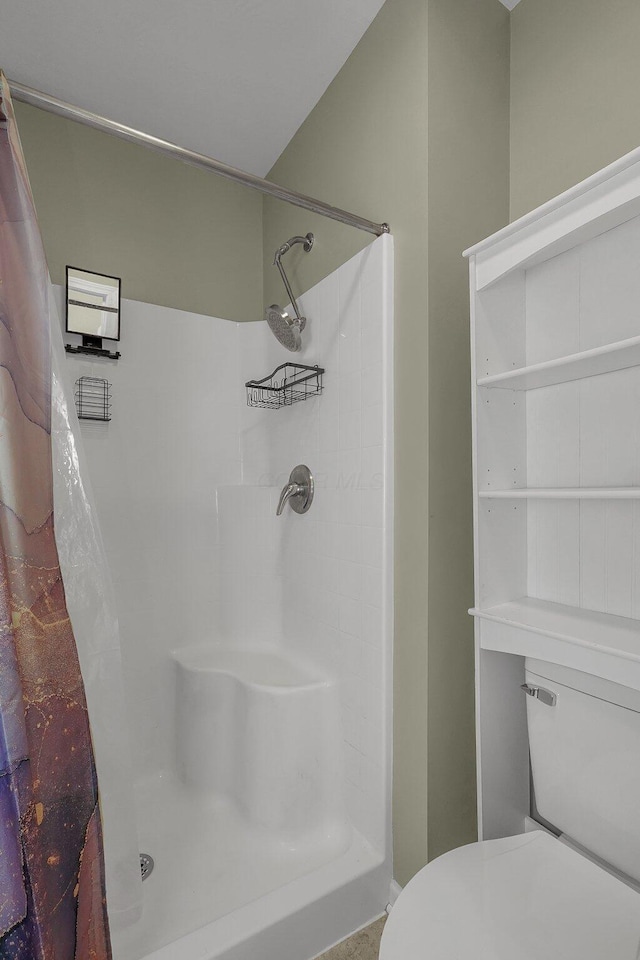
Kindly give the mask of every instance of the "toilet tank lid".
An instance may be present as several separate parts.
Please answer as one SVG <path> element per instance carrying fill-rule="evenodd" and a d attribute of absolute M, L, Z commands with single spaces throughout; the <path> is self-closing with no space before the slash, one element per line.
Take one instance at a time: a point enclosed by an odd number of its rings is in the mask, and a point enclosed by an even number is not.
<path fill-rule="evenodd" d="M 595 675 L 576 670 L 565 666 L 531 658 L 525 658 L 525 670 L 538 676 L 563 685 L 597 698 L 635 711 L 640 713 L 640 690 L 622 685 Z"/>

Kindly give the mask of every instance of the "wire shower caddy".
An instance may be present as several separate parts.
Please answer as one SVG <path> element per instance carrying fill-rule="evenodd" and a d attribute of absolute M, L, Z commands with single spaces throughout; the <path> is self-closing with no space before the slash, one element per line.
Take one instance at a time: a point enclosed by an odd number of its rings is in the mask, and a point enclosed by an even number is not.
<path fill-rule="evenodd" d="M 251 407 L 268 408 L 276 409 L 302 401 L 322 393 L 323 388 L 322 377 L 325 371 L 322 367 L 290 363 L 280 364 L 269 376 L 259 380 L 251 380 L 246 383 L 247 405 Z"/>
<path fill-rule="evenodd" d="M 105 379 L 82 376 L 76 381 L 75 400 L 78 418 L 83 420 L 106 421 L 111 421 L 110 409 L 111 405 L 111 383 Z"/>

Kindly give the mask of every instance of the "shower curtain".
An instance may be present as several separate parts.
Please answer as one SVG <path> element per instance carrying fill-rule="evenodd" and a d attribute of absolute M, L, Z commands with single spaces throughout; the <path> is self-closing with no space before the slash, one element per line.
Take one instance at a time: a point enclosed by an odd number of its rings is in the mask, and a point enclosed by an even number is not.
<path fill-rule="evenodd" d="M 95 767 L 83 684 L 60 571 L 53 527 L 53 492 L 51 454 L 51 385 L 48 305 L 49 285 L 47 268 L 5 76 L 0 73 L 0 957 L 7 960 L 106 960 L 111 956 L 106 908 L 102 835 Z"/>
<path fill-rule="evenodd" d="M 59 298 L 62 309 L 63 290 L 50 287 L 49 302 L 50 329 L 52 341 L 52 408 L 51 427 L 55 539 L 65 590 L 67 609 L 73 626 L 87 701 L 96 764 L 100 780 L 100 806 L 104 835 L 106 884 L 109 920 L 113 935 L 138 920 L 142 912 L 142 887 L 133 788 L 133 776 L 121 658 L 120 637 L 112 580 L 98 523 L 73 396 L 73 389 L 63 345 L 60 317 L 55 301 Z"/>

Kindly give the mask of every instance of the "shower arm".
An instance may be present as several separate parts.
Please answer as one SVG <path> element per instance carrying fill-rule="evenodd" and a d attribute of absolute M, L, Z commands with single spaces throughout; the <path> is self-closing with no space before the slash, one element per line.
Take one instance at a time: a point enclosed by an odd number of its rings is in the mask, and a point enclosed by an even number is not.
<path fill-rule="evenodd" d="M 313 246 L 314 238 L 312 233 L 309 233 L 305 236 L 295 236 L 291 238 L 280 247 L 277 250 L 274 257 L 274 265 L 276 265 L 280 273 L 284 285 L 297 319 L 301 325 L 304 319 L 300 314 L 296 300 L 281 262 L 281 257 L 290 250 L 293 245 L 298 244 L 302 244 L 305 252 L 309 252 Z"/>

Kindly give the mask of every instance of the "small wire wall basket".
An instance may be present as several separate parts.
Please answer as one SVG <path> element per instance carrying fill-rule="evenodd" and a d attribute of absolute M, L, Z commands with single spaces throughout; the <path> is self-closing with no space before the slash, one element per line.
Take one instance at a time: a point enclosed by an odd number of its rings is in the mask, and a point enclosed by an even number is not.
<path fill-rule="evenodd" d="M 251 380 L 246 383 L 247 405 L 251 407 L 268 408 L 276 409 L 302 401 L 322 393 L 322 377 L 325 371 L 322 367 L 288 363 L 284 363 L 277 367 L 269 376 L 259 380 Z"/>
<path fill-rule="evenodd" d="M 75 400 L 78 418 L 83 420 L 106 421 L 111 421 L 110 409 L 111 405 L 111 383 L 105 379 L 82 376 L 76 381 Z"/>

